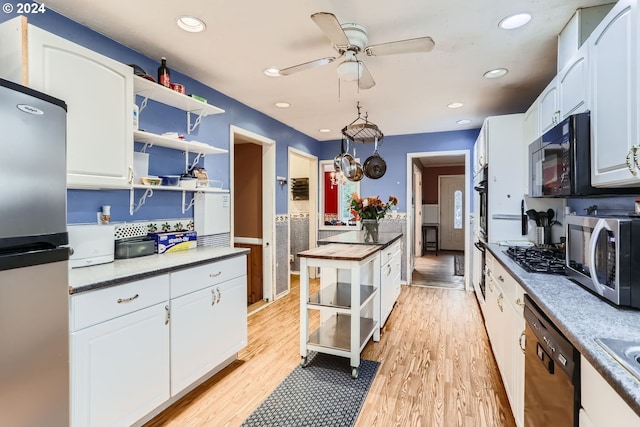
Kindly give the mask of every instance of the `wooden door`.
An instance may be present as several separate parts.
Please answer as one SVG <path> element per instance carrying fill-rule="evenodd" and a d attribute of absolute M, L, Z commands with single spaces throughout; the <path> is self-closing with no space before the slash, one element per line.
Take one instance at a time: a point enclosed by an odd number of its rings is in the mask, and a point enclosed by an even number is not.
<path fill-rule="evenodd" d="M 263 260 L 262 245 L 258 244 L 235 243 L 234 246 L 240 248 L 247 248 L 251 250 L 247 257 L 247 305 L 250 305 L 263 299 Z"/>
<path fill-rule="evenodd" d="M 465 175 L 455 175 L 453 176 L 444 176 L 440 177 L 440 229 L 439 236 L 440 242 L 439 247 L 443 250 L 455 250 L 464 251 L 464 246 L 465 224 L 464 217 L 464 205 Z"/>

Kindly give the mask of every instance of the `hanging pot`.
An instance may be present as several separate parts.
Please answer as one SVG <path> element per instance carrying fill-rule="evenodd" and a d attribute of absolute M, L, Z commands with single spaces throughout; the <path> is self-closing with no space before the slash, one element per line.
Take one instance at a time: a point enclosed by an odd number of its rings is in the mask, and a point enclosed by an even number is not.
<path fill-rule="evenodd" d="M 344 138 L 342 138 L 341 145 L 341 152 L 337 155 L 335 156 L 334 161 L 334 170 L 338 173 L 341 169 L 341 164 L 342 156 L 344 155 L 345 151 Z"/>
<path fill-rule="evenodd" d="M 372 179 L 378 179 L 382 177 L 386 172 L 386 163 L 384 159 L 378 154 L 378 139 L 376 136 L 375 140 L 375 144 L 374 153 L 369 157 L 365 161 L 363 165 L 363 171 L 365 176 Z"/>
<path fill-rule="evenodd" d="M 359 162 L 356 162 L 355 167 L 355 171 L 353 176 L 348 178 L 350 181 L 355 182 L 360 181 L 363 177 L 364 176 L 363 169 Z"/>
<path fill-rule="evenodd" d="M 356 161 L 353 156 L 348 153 L 349 141 L 347 138 L 347 150 L 342 154 L 340 162 L 340 169 L 345 177 L 351 181 L 357 174 L 357 166 L 359 165 Z"/>

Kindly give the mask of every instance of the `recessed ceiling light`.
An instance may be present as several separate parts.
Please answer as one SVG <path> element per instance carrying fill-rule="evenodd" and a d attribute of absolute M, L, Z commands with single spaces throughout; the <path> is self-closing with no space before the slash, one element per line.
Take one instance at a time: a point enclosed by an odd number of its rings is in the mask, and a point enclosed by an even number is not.
<path fill-rule="evenodd" d="M 326 128 L 321 128 L 323 129 L 319 129 L 319 132 L 323 133 L 327 133 L 331 132 L 331 130 Z"/>
<path fill-rule="evenodd" d="M 452 109 L 461 108 L 464 104 L 460 102 L 454 102 L 449 104 L 448 103 L 447 107 Z"/>
<path fill-rule="evenodd" d="M 528 13 L 519 13 L 503 18 L 499 23 L 499 27 L 503 29 L 509 30 L 519 28 L 527 24 L 531 19 L 531 15 Z"/>
<path fill-rule="evenodd" d="M 289 108 L 291 104 L 287 102 L 276 102 L 275 105 L 276 107 L 281 108 Z"/>
<path fill-rule="evenodd" d="M 278 77 L 280 76 L 279 69 L 274 67 L 271 67 L 264 70 L 264 74 L 270 77 Z"/>
<path fill-rule="evenodd" d="M 206 26 L 204 22 L 200 19 L 194 16 L 190 16 L 184 15 L 186 16 L 181 16 L 176 19 L 176 22 L 179 27 L 185 31 L 190 32 L 201 32 L 205 30 Z"/>
<path fill-rule="evenodd" d="M 471 120 L 467 119 L 460 119 L 462 120 L 458 120 L 456 123 L 460 125 L 464 125 L 472 123 L 471 122 Z"/>
<path fill-rule="evenodd" d="M 508 70 L 505 68 L 499 68 L 491 70 L 490 70 L 484 73 L 484 77 L 488 79 L 492 79 L 499 78 L 507 74 Z"/>

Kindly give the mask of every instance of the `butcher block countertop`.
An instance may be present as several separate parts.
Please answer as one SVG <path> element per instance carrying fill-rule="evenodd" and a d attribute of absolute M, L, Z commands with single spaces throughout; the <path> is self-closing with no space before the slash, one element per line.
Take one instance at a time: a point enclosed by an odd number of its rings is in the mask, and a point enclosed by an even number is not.
<path fill-rule="evenodd" d="M 302 258 L 310 258 L 334 260 L 356 261 L 360 261 L 379 251 L 382 247 L 378 245 L 346 244 L 337 243 L 333 243 L 331 244 L 323 245 L 298 253 L 297 255 Z"/>

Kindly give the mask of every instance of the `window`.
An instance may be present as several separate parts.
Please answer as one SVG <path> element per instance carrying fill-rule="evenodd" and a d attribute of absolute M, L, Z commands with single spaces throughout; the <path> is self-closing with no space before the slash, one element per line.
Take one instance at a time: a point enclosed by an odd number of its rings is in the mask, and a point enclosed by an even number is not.
<path fill-rule="evenodd" d="M 349 206 L 349 200 L 352 193 L 359 193 L 360 187 L 359 182 L 354 182 L 343 179 L 342 175 L 334 171 L 333 161 L 320 161 L 320 175 L 321 212 L 320 219 L 320 229 L 326 229 L 333 228 L 337 226 L 350 226 L 355 228 L 356 222 L 349 221 L 352 217 Z"/>
<path fill-rule="evenodd" d="M 463 214 L 462 212 L 463 204 L 462 190 L 455 190 L 454 193 L 454 222 L 453 220 L 454 225 L 454 229 L 463 229 L 463 220 L 462 222 Z"/>

